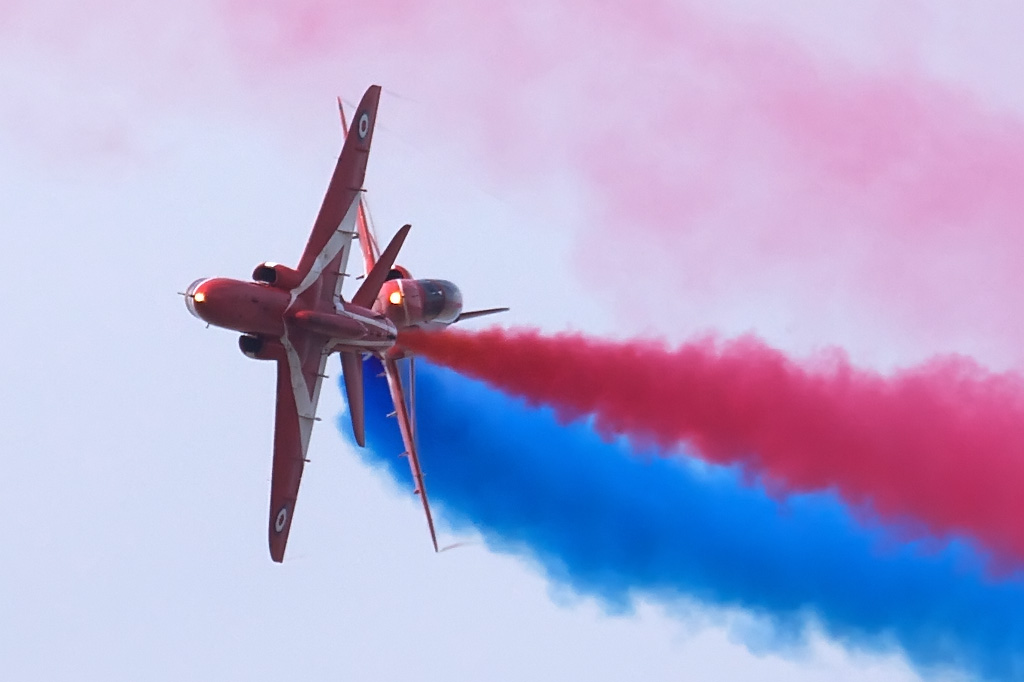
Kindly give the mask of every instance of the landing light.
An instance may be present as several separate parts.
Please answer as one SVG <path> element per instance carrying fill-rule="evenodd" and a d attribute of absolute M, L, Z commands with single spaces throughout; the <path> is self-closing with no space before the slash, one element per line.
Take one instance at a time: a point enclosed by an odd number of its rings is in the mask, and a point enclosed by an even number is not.
<path fill-rule="evenodd" d="M 398 290 L 394 290 L 389 296 L 389 300 L 391 304 L 395 305 L 399 305 L 402 300 L 402 293 Z"/>
<path fill-rule="evenodd" d="M 193 300 L 198 303 L 202 303 L 205 299 L 205 295 L 203 292 L 199 292 L 195 294 L 194 293 Z"/>

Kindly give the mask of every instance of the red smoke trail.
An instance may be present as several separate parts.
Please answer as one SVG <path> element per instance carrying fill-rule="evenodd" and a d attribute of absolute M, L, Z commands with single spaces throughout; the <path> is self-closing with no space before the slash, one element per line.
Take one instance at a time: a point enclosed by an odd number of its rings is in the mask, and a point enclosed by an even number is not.
<path fill-rule="evenodd" d="M 532 402 L 552 405 L 566 419 L 595 414 L 598 431 L 652 440 L 668 449 L 685 441 L 707 460 L 724 464 L 740 462 L 791 491 L 808 491 L 834 487 L 849 503 L 867 503 L 886 520 L 916 518 L 938 533 L 969 533 L 1002 557 L 1024 558 L 1024 494 L 1024 383 L 1013 375 L 989 373 L 963 358 L 937 361 L 887 377 L 852 367 L 840 353 L 801 365 L 752 337 L 722 343 L 705 338 L 670 350 L 655 341 L 609 342 L 574 334 L 543 336 L 538 331 L 493 329 L 481 332 L 450 331 L 440 334 L 403 332 L 400 343 L 424 357 Z"/>

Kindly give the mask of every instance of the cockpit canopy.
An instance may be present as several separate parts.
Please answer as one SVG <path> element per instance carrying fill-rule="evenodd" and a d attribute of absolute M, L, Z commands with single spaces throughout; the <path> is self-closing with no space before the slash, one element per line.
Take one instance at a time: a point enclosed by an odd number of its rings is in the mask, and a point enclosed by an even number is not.
<path fill-rule="evenodd" d="M 399 328 L 430 326 L 434 324 L 449 324 L 457 320 L 462 310 L 462 295 L 457 286 L 447 280 L 421 279 L 397 279 L 386 281 L 373 308 L 388 318 Z"/>
<path fill-rule="evenodd" d="M 452 323 L 457 319 L 462 310 L 462 299 L 461 292 L 454 283 L 444 280 L 424 279 L 415 281 L 422 286 L 424 320 L 429 322 Z"/>

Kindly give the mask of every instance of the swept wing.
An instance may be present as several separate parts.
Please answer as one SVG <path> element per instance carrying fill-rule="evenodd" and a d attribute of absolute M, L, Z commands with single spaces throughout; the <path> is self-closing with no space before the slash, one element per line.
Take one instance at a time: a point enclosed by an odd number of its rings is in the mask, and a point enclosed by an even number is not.
<path fill-rule="evenodd" d="M 280 346 L 277 350 L 277 396 L 269 526 L 268 532 L 271 557 L 276 563 L 283 560 L 318 402 L 327 359 L 333 344 L 330 338 L 301 329 L 286 320 Z M 357 109 L 355 134 L 347 137 L 310 236 L 296 270 L 299 282 L 291 291 L 291 305 L 332 312 L 341 298 L 341 286 L 346 273 L 348 259 L 359 213 L 359 205 L 380 94 L 380 86 L 372 86 L 365 93 Z M 358 399 L 350 400 L 356 433 L 361 434 L 362 378 L 346 372 L 346 382 L 358 378 Z M 343 360 L 346 369 L 359 359 L 357 353 L 344 353 Z"/>

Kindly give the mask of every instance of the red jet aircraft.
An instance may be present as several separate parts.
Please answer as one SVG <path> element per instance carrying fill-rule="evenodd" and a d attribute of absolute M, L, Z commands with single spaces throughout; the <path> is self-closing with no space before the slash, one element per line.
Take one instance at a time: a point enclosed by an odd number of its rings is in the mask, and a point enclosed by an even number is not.
<path fill-rule="evenodd" d="M 273 263 L 263 263 L 254 270 L 251 282 L 220 278 L 199 279 L 185 291 L 186 306 L 193 315 L 213 325 L 242 332 L 238 346 L 250 358 L 277 361 L 277 397 L 269 529 L 270 554 L 275 563 L 283 560 L 295 505 L 327 359 L 333 352 L 339 352 L 355 440 L 365 446 L 362 353 L 377 355 L 383 362 L 417 492 L 421 497 L 435 551 L 438 547 L 415 440 L 415 371 L 410 357 L 410 403 L 406 399 L 397 361 L 406 355 L 394 346 L 400 327 L 433 327 L 508 309 L 502 308 L 462 313 L 461 293 L 454 284 L 441 280 L 412 280 L 405 269 L 393 264 L 411 226 L 405 224 L 381 253 L 368 226 L 362 195 L 365 173 L 381 90 L 379 86 L 370 86 L 355 111 L 355 135 L 346 134 L 345 143 L 309 239 L 296 269 Z M 348 303 L 341 297 L 341 290 L 353 238 L 361 243 L 366 269 L 364 281 Z"/>
<path fill-rule="evenodd" d="M 439 329 L 460 321 L 506 311 L 506 307 L 469 311 L 462 311 L 462 295 L 457 286 L 449 281 L 434 279 L 413 279 L 407 268 L 394 264 L 384 281 L 373 307 L 374 311 L 382 314 L 400 330 L 406 328 Z M 414 493 L 419 495 L 423 506 L 434 550 L 438 552 L 438 544 L 420 464 L 415 429 L 415 357 L 395 345 L 381 356 L 399 427 L 415 486 Z M 358 237 L 364 260 L 365 273 L 372 273 L 386 257 L 387 250 L 381 255 L 370 222 L 364 194 L 358 197 L 357 223 Z M 408 358 L 409 393 L 407 398 L 398 364 L 404 358 Z M 349 132 L 342 101 L 339 97 L 338 104 L 343 130 L 347 139 Z M 359 121 L 359 108 L 355 120 Z"/>

